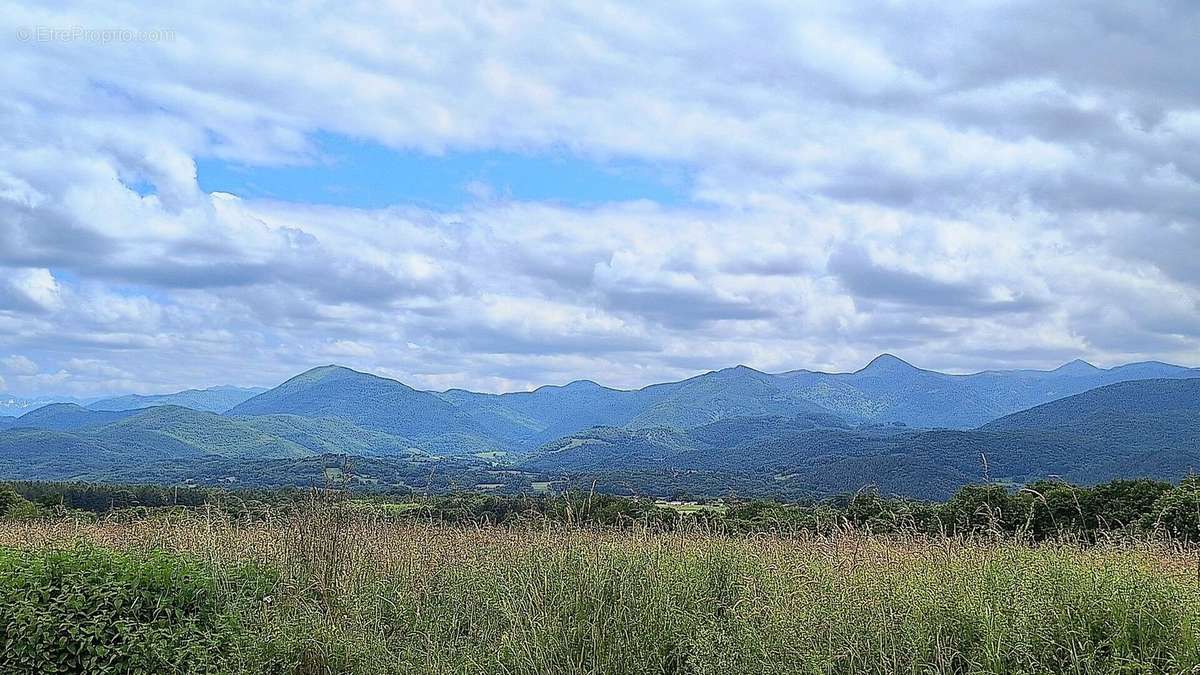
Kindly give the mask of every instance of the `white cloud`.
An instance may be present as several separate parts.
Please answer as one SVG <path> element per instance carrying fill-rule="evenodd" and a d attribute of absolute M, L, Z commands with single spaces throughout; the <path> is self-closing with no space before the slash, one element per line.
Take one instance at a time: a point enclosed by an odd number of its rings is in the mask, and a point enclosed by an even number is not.
<path fill-rule="evenodd" d="M 0 311 L 26 311 L 39 313 L 55 311 L 62 308 L 61 289 L 57 281 L 48 269 L 40 268 L 18 269 L 8 269 L 8 279 L 0 279 Z"/>
<path fill-rule="evenodd" d="M 348 357 L 360 359 L 365 358 L 371 358 L 375 356 L 375 350 L 371 345 L 349 340 L 335 340 L 325 349 L 325 353 L 338 357 Z"/>
<path fill-rule="evenodd" d="M 141 6 L 82 2 L 61 11 L 39 4 L 9 6 L 12 26 L 126 26 L 174 30 L 174 40 L 135 43 L 31 42 L 8 45 L 0 79 L 9 97 L 0 111 L 0 349 L 42 363 L 51 378 L 21 380 L 19 386 L 103 391 L 129 381 L 151 389 L 231 383 L 271 384 L 320 358 L 345 358 L 424 386 L 518 387 L 585 376 L 630 386 L 741 361 L 764 368 L 855 367 L 879 351 L 897 351 L 923 365 L 958 369 L 1051 364 L 1077 355 L 1108 363 L 1145 357 L 1200 363 L 1200 221 L 1200 84 L 1187 74 L 1200 55 L 1192 32 L 1198 10 L 1185 4 L 1040 3 L 772 4 L 705 9 L 548 3 L 514 7 L 391 6 L 210 11 L 200 3 Z M 261 164 L 311 162 L 318 130 L 409 150 L 567 151 L 584 160 L 625 157 L 686 167 L 695 203 L 679 206 L 643 202 L 581 206 L 513 202 L 482 180 L 467 187 L 479 202 L 451 213 L 406 206 L 366 210 L 202 194 L 194 178 L 198 156 Z M 127 187 L 142 181 L 155 187 L 147 197 Z"/>
<path fill-rule="evenodd" d="M 27 357 L 20 355 L 13 355 L 0 360 L 0 364 L 7 373 L 14 375 L 32 375 L 40 372 L 37 364 Z"/>

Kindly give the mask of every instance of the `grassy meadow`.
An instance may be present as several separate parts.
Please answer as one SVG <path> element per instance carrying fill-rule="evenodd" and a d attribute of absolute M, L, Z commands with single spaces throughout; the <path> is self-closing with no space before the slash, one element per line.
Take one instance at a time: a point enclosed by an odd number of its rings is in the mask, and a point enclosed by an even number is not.
<path fill-rule="evenodd" d="M 1200 673 L 1200 563 L 1196 551 L 1168 543 L 1117 539 L 1087 546 L 1066 542 L 1023 543 L 994 537 L 933 537 L 921 535 L 728 535 L 699 528 L 666 531 L 583 527 L 546 523 L 521 527 L 472 527 L 405 521 L 341 504 L 318 503 L 278 516 L 248 523 L 212 512 L 179 509 L 145 517 L 9 519 L 0 521 L 0 626 L 4 630 L 1 672 L 567 673 Z"/>

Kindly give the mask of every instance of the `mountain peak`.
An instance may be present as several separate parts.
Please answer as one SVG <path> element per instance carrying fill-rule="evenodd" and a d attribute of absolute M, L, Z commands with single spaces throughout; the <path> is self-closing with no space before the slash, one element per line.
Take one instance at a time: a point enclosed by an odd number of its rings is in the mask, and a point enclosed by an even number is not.
<path fill-rule="evenodd" d="M 411 387 L 397 380 L 391 378 L 373 374 L 334 364 L 330 364 L 312 368 L 286 381 L 277 388 L 291 388 L 316 385 L 325 386 L 337 386 L 350 385 L 366 387 L 375 387 L 380 386 L 401 388 L 408 391 L 417 391 Z M 269 390 L 264 394 L 268 394 L 274 390 Z"/>
<path fill-rule="evenodd" d="M 347 367 L 335 364 L 328 364 L 325 365 L 314 367 L 300 374 L 303 375 L 321 375 L 345 372 L 357 372 Z"/>
<path fill-rule="evenodd" d="M 882 353 L 871 361 L 856 373 L 891 373 L 911 371 L 918 371 L 916 367 L 894 355 L 889 353 Z"/>
<path fill-rule="evenodd" d="M 748 375 L 762 375 L 762 372 L 743 364 L 738 364 L 738 365 L 722 369 L 716 372 L 743 376 Z"/>
<path fill-rule="evenodd" d="M 1053 372 L 1068 373 L 1074 373 L 1085 374 L 1101 370 L 1100 368 L 1082 359 L 1075 359 L 1055 369 Z"/>
<path fill-rule="evenodd" d="M 577 379 L 561 385 L 555 384 L 549 384 L 538 386 L 530 392 L 515 392 L 518 393 L 531 393 L 542 392 L 565 391 L 576 391 L 585 390 L 604 389 L 605 387 L 594 381 L 586 379 Z"/>
<path fill-rule="evenodd" d="M 329 380 L 339 380 L 353 378 L 357 376 L 368 378 L 377 378 L 377 376 L 354 370 L 344 366 L 333 364 L 329 364 L 312 368 L 290 379 L 284 383 L 312 383 Z"/>

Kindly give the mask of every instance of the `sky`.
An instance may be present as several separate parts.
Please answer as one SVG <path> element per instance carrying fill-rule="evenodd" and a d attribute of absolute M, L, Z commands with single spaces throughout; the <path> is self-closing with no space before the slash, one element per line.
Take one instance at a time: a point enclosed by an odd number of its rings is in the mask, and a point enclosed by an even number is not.
<path fill-rule="evenodd" d="M 855 370 L 883 351 L 921 366 L 952 372 L 1056 365 L 1080 357 L 1102 366 L 1151 359 L 1200 366 L 1200 5 L 1192 1 L 614 3 L 599 1 L 240 4 L 103 2 L 0 2 L 0 391 L 19 396 L 151 393 L 218 384 L 272 385 L 312 366 L 335 362 L 432 389 L 518 390 L 581 378 L 629 388 L 741 363 L 763 370 Z"/>

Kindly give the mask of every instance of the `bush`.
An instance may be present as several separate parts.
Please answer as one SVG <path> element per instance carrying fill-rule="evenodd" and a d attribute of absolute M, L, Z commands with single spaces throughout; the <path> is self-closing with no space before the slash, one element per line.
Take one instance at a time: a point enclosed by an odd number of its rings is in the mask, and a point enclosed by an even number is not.
<path fill-rule="evenodd" d="M 941 506 L 942 518 L 956 532 L 962 533 L 983 532 L 1014 532 L 1019 524 L 1026 520 L 1022 502 L 1009 492 L 1006 487 L 994 484 L 964 486 Z"/>
<path fill-rule="evenodd" d="M 1155 501 L 1151 516 L 1147 516 L 1145 523 L 1146 527 L 1166 534 L 1175 539 L 1193 544 L 1200 541 L 1200 477 L 1193 476 L 1184 479 L 1178 486 L 1164 493 Z"/>
<path fill-rule="evenodd" d="M 36 505 L 23 497 L 12 487 L 8 485 L 0 485 L 0 518 L 23 518 L 36 516 L 39 511 Z"/>
<path fill-rule="evenodd" d="M 263 597 L 269 587 L 269 576 L 248 566 L 234 571 L 220 585 L 204 565 L 184 557 L 159 553 L 119 553 L 97 548 L 84 547 L 67 550 L 31 552 L 0 548 L 0 673 L 227 672 L 247 641 L 236 618 L 236 604 Z"/>

